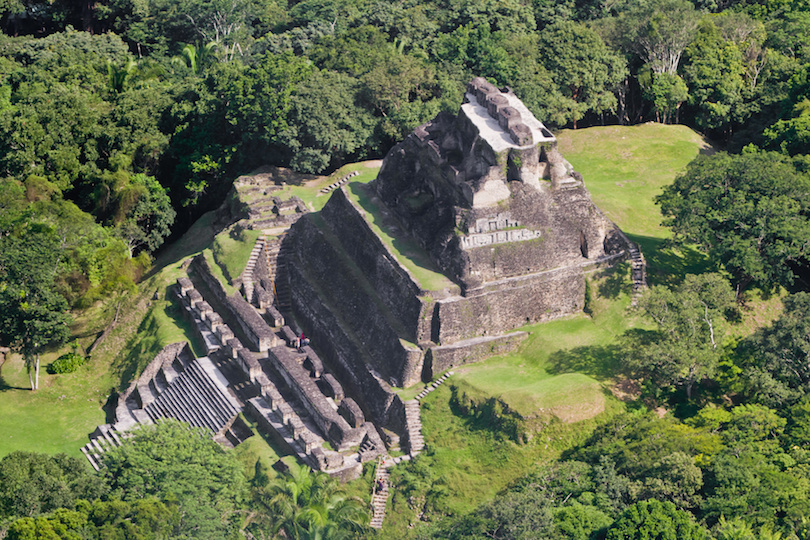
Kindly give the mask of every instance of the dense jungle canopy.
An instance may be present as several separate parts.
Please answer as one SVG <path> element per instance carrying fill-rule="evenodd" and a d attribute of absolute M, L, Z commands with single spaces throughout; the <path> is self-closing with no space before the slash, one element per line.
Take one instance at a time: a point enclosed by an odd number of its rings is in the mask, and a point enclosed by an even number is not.
<path fill-rule="evenodd" d="M 100 301 L 122 304 L 165 244 L 222 201 L 236 177 L 267 163 L 317 175 L 358 160 L 380 157 L 418 125 L 460 105 L 466 83 L 476 75 L 510 88 L 552 130 L 610 124 L 682 123 L 705 135 L 720 152 L 699 156 L 656 199 L 676 245 L 693 247 L 706 255 L 708 273 L 656 284 L 638 303 L 649 327 L 628 331 L 617 346 L 617 373 L 643 381 L 642 399 L 571 444 L 560 460 L 540 467 L 470 513 L 455 515 L 444 506 L 448 487 L 417 459 L 391 479 L 426 525 L 410 538 L 735 538 L 810 539 L 810 297 L 807 293 L 810 235 L 810 1 L 793 0 L 0 0 L 0 344 L 22 354 L 36 373 L 41 351 L 67 342 L 71 315 Z M 66 456 L 11 453 L 0 462 L 0 538 L 121 538 L 271 536 L 351 538 L 367 534 L 360 511 L 337 485 L 301 472 L 271 482 L 262 470 L 246 471 L 219 447 L 175 425 L 140 435 L 138 446 L 108 456 L 107 477 L 94 476 Z M 726 335 L 750 291 L 785 295 L 783 314 L 744 335 Z M 167 458 L 163 438 L 182 440 L 203 466 L 185 468 Z M 676 412 L 662 419 L 647 410 L 661 405 Z M 148 486 L 140 483 L 150 470 L 162 475 Z"/>

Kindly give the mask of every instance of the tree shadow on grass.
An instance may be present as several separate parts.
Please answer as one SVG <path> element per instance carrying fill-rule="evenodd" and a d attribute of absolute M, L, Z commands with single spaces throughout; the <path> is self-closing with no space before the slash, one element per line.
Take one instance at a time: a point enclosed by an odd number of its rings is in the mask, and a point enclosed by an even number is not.
<path fill-rule="evenodd" d="M 122 391 L 126 389 L 134 378 L 141 372 L 151 359 L 155 357 L 161 349 L 157 335 L 157 322 L 154 316 L 148 315 L 140 324 L 136 333 L 127 343 L 122 350 L 127 352 L 116 357 L 111 367 L 120 380 L 118 390 Z"/>
<path fill-rule="evenodd" d="M 3 392 L 11 390 L 30 390 L 26 387 L 20 387 L 12 386 L 8 384 L 2 374 L 2 369 L 5 362 L 4 357 L 0 362 L 0 392 Z"/>
<path fill-rule="evenodd" d="M 605 345 L 582 346 L 567 350 L 556 351 L 549 356 L 547 372 L 556 375 L 566 373 L 581 373 L 599 380 L 611 378 L 621 373 L 621 361 L 623 354 L 623 347 L 617 344 Z"/>
<path fill-rule="evenodd" d="M 30 390 L 30 388 L 13 386 L 9 385 L 5 380 L 0 372 L 0 392 L 4 392 L 12 390 Z"/>
<path fill-rule="evenodd" d="M 647 263 L 647 277 L 648 285 L 665 285 L 670 287 L 678 285 L 687 274 L 699 274 L 717 270 L 716 265 L 712 263 L 708 256 L 702 253 L 692 246 L 676 245 L 669 240 L 648 236 L 627 234 L 631 241 L 637 243 Z"/>
<path fill-rule="evenodd" d="M 615 299 L 623 293 L 628 294 L 632 294 L 632 282 L 629 272 L 630 267 L 629 262 L 625 261 L 615 266 L 607 269 L 598 276 L 600 279 L 597 286 L 597 291 L 600 297 L 611 299 Z"/>

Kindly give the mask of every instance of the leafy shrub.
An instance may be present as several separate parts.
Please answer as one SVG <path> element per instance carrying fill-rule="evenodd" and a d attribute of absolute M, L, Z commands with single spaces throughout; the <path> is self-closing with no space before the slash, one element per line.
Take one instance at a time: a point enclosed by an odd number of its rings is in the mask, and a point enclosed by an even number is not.
<path fill-rule="evenodd" d="M 56 374 L 72 373 L 85 364 L 85 358 L 79 354 L 74 352 L 70 352 L 63 355 L 56 359 L 48 368 L 49 373 Z"/>

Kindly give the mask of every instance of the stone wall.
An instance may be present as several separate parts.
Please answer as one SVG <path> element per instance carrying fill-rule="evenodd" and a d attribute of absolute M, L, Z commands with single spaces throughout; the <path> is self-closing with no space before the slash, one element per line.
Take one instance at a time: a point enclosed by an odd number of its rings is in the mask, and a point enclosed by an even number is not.
<path fill-rule="evenodd" d="M 370 371 L 364 360 L 369 354 L 350 330 L 342 326 L 342 322 L 323 301 L 320 291 L 313 286 L 295 265 L 291 265 L 289 269 L 291 282 L 296 284 L 292 289 L 292 301 L 298 322 L 312 342 L 318 344 L 321 358 L 342 382 L 348 394 L 356 399 L 367 417 L 379 426 L 400 432 L 404 425 L 404 406 L 399 396 L 392 392 L 388 384 Z"/>
<path fill-rule="evenodd" d="M 199 255 L 194 258 L 190 267 L 198 276 L 213 296 L 210 300 L 215 304 L 216 311 L 222 315 L 230 327 L 240 338 L 243 342 L 258 351 L 265 351 L 278 344 L 278 339 L 264 320 L 248 302 L 238 294 L 228 295 L 218 280 L 212 273 L 207 261 L 203 255 Z"/>
<path fill-rule="evenodd" d="M 407 270 L 401 266 L 385 245 L 371 229 L 355 204 L 345 194 L 345 187 L 336 190 L 322 210 L 321 215 L 326 223 L 335 232 L 344 250 L 370 283 L 382 302 L 402 324 L 406 333 L 403 337 L 415 343 L 429 341 L 430 324 L 425 324 L 427 319 L 424 315 L 426 301 L 420 298 L 424 293 Z"/>
<path fill-rule="evenodd" d="M 493 284 L 493 289 L 480 291 L 476 296 L 464 297 L 454 297 L 437 301 L 436 312 L 434 316 L 434 342 L 445 344 L 482 335 L 498 335 L 526 324 L 542 321 L 581 311 L 584 305 L 585 279 L 582 267 L 568 267 L 558 270 L 506 280 Z"/>
<path fill-rule="evenodd" d="M 431 347 L 426 356 L 424 374 L 426 381 L 432 380 L 440 373 L 464 364 L 476 362 L 494 355 L 499 355 L 514 350 L 529 335 L 525 332 L 515 332 L 492 337 L 480 337 L 454 343 L 450 345 Z"/>
<path fill-rule="evenodd" d="M 345 419 L 332 407 L 309 374 L 298 362 L 291 349 L 285 346 L 273 347 L 269 352 L 273 361 L 268 363 L 286 383 L 288 387 L 307 411 L 313 420 L 340 452 L 352 446 L 360 444 L 364 432 L 349 426 Z"/>
<path fill-rule="evenodd" d="M 296 296 L 295 291 L 301 280 L 311 280 L 316 283 L 329 304 L 339 310 L 342 325 L 348 325 L 368 350 L 371 361 L 369 367 L 375 370 L 384 378 L 396 386 L 412 384 L 420 380 L 423 354 L 420 349 L 403 341 L 394 326 L 401 326 L 393 313 L 386 311 L 386 305 L 380 305 L 380 299 L 372 296 L 376 291 L 373 286 L 366 290 L 359 281 L 364 277 L 352 270 L 310 218 L 304 217 L 291 228 L 287 238 L 290 245 L 295 268 L 303 270 L 305 277 L 290 280 L 294 300 Z M 294 311 L 298 313 L 299 305 L 294 301 Z M 303 302 L 307 301 L 299 296 Z"/>
<path fill-rule="evenodd" d="M 596 259 L 607 254 L 605 239 L 615 227 L 593 203 L 581 179 L 556 149 L 556 139 L 511 92 L 502 92 L 482 79 L 472 81 L 464 103 L 456 116 L 442 114 L 416 130 L 387 154 L 375 184 L 377 193 L 386 206 L 398 215 L 407 230 L 423 245 L 440 269 L 465 289 L 475 288 L 492 280 L 538 272 L 577 263 L 582 259 Z M 476 225 L 480 220 L 505 216 L 514 224 L 494 230 L 478 231 Z M 514 131 L 517 126 L 528 127 L 526 134 Z"/>

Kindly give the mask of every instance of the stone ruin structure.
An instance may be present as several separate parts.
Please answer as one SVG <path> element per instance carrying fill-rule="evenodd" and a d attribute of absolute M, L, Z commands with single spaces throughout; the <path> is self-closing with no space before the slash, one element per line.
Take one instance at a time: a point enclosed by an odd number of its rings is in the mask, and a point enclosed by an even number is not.
<path fill-rule="evenodd" d="M 174 416 L 210 430 L 220 441 L 236 444 L 240 441 L 239 411 L 250 417 L 285 448 L 312 467 L 347 479 L 360 474 L 360 464 L 401 446 L 413 456 L 423 448 L 417 401 L 405 401 L 392 389 L 435 379 L 452 367 L 511 350 L 527 335 L 514 328 L 583 310 L 586 272 L 640 254 L 593 203 L 581 177 L 558 152 L 556 139 L 509 89 L 501 90 L 479 77 L 470 82 L 458 114 L 441 113 L 388 152 L 375 182 L 356 185 L 390 223 L 389 232 L 416 242 L 448 280 L 438 291 L 423 287 L 376 232 L 368 213 L 348 194 L 346 179 L 329 186 L 330 199 L 316 217 L 299 200 L 277 201 L 272 188 L 247 178 L 239 180 L 234 188 L 242 198 L 229 198 L 218 213 L 221 222 L 245 219 L 248 227 L 288 230 L 274 237 L 260 237 L 241 276 L 235 281 L 240 293 L 229 294 L 211 271 L 205 256 L 196 256 L 177 285 L 177 296 L 208 355 L 196 360 L 182 344 L 166 348 L 120 399 L 114 425 L 100 426 L 84 451 L 93 464 L 114 436 L 132 425 Z M 312 343 L 300 343 L 302 331 Z"/>
<path fill-rule="evenodd" d="M 251 433 L 238 416 L 241 412 L 251 419 L 282 448 L 313 468 L 347 480 L 359 476 L 364 462 L 372 460 L 386 450 L 374 424 L 366 419 L 363 411 L 351 397 L 346 396 L 340 383 L 324 364 L 309 342 L 285 324 L 283 316 L 273 304 L 275 287 L 268 279 L 273 263 L 267 256 L 265 239 L 261 238 L 249 262 L 241 293 L 229 294 L 213 273 L 204 255 L 195 256 L 188 268 L 188 277 L 178 278 L 175 290 L 176 298 L 206 350 L 206 356 L 196 359 L 187 343 L 175 343 L 164 348 L 119 398 L 114 423 L 99 426 L 82 450 L 94 467 L 99 469 L 101 456 L 107 449 L 120 445 L 132 427 L 172 418 L 209 431 L 218 442 L 234 446 Z"/>

